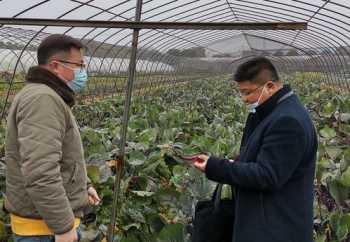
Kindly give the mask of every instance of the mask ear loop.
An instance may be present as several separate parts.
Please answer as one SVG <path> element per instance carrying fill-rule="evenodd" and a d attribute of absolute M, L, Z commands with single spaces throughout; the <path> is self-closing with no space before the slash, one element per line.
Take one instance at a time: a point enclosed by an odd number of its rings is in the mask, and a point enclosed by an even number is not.
<path fill-rule="evenodd" d="M 57 73 L 55 73 L 56 75 L 57 76 L 67 83 L 70 82 L 70 81 L 66 79 L 61 75 Z M 52 60 L 55 62 L 62 65 L 67 68 L 73 71 L 74 73 L 74 70 L 60 62 L 55 60 Z"/>
<path fill-rule="evenodd" d="M 263 93 L 265 90 L 266 84 L 268 83 L 265 83 L 261 93 L 258 99 L 257 103 L 259 106 L 259 103 L 263 94 Z"/>

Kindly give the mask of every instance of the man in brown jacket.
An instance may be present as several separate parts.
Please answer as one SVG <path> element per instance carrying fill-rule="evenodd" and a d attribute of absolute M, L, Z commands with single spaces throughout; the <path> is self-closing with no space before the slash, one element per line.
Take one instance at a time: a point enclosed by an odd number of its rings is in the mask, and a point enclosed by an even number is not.
<path fill-rule="evenodd" d="M 83 209 L 90 204 L 97 205 L 100 200 L 95 190 L 90 184 L 88 180 L 79 130 L 71 109 L 74 104 L 74 93 L 82 89 L 86 85 L 87 77 L 82 51 L 83 47 L 81 42 L 71 37 L 63 35 L 50 35 L 40 45 L 37 53 L 39 66 L 30 68 L 27 74 L 25 87 L 16 95 L 10 109 L 7 121 L 6 154 L 7 171 L 6 176 L 6 193 L 5 208 L 10 212 L 11 224 L 15 241 L 29 242 L 34 241 L 45 241 L 68 242 L 78 241 L 77 228 L 83 215 Z"/>

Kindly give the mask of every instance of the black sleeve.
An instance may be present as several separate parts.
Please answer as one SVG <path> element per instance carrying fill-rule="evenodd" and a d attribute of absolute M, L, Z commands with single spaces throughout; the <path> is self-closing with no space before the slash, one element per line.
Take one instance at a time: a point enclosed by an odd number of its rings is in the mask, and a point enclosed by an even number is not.
<path fill-rule="evenodd" d="M 285 184 L 298 166 L 304 154 L 306 144 L 306 140 L 304 131 L 300 124 L 295 119 L 289 118 L 284 118 L 275 122 L 272 126 L 266 133 L 262 140 L 262 144 L 257 156 L 256 161 L 246 162 L 238 162 L 230 163 L 228 160 L 212 157 L 208 160 L 205 173 L 208 179 L 218 182 L 256 190 L 277 190 Z"/>

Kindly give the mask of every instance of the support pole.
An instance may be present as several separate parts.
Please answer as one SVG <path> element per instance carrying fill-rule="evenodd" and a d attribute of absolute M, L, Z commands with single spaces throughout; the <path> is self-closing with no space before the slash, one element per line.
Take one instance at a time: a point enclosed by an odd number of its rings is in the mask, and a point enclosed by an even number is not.
<path fill-rule="evenodd" d="M 120 185 L 124 170 L 125 150 L 127 131 L 130 114 L 130 110 L 132 93 L 136 70 L 136 58 L 137 54 L 138 42 L 139 33 L 140 29 L 134 29 L 133 32 L 132 46 L 130 59 L 128 71 L 128 80 L 126 90 L 125 102 L 124 109 L 122 127 L 121 131 L 121 135 L 120 147 L 117 159 L 116 164 L 117 173 L 115 178 L 112 209 L 110 224 L 107 237 L 109 242 L 114 242 L 114 233 L 117 215 L 119 202 L 120 198 Z M 135 14 L 135 21 L 139 22 L 141 18 L 142 6 L 142 0 L 137 0 L 137 4 Z"/>

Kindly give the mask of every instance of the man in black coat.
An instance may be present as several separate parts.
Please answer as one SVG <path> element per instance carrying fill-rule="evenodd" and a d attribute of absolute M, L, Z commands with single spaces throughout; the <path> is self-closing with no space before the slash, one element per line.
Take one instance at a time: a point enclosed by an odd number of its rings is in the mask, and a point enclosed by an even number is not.
<path fill-rule="evenodd" d="M 194 162 L 195 167 L 204 172 L 208 179 L 221 183 L 230 184 L 235 187 L 235 213 L 232 242 L 313 242 L 313 193 L 315 166 L 317 147 L 317 136 L 312 122 L 307 111 L 288 85 L 282 86 L 275 68 L 269 60 L 263 57 L 259 57 L 248 61 L 239 66 L 234 77 L 235 81 L 238 82 L 242 100 L 250 106 L 251 112 L 248 116 L 242 139 L 239 159 L 235 161 L 201 155 L 202 162 Z"/>

